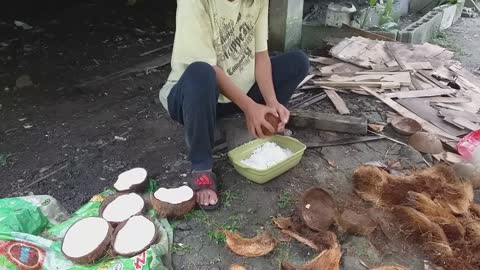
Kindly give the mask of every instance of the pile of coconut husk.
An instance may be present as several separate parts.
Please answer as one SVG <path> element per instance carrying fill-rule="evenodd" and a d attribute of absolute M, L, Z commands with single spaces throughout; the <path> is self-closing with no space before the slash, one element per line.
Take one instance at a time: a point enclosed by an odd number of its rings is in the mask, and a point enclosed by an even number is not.
<path fill-rule="evenodd" d="M 62 243 L 62 251 L 65 257 L 79 264 L 91 264 L 106 256 L 116 256 L 133 257 L 149 249 L 151 245 L 157 243 L 160 237 L 159 232 L 155 224 L 146 214 L 151 204 L 156 211 L 158 216 L 162 218 L 183 216 L 195 207 L 195 199 L 193 190 L 187 186 L 172 189 L 160 188 L 154 193 L 143 194 L 148 186 L 147 171 L 142 168 L 136 168 L 120 174 L 113 187 L 116 189 L 117 193 L 106 198 L 99 207 L 99 217 L 87 217 L 76 222 L 67 230 Z"/>
<path fill-rule="evenodd" d="M 361 166 L 354 172 L 353 180 L 356 193 L 363 199 L 372 203 L 388 212 L 391 217 L 391 221 L 410 243 L 420 246 L 429 260 L 446 270 L 473 269 L 480 266 L 480 205 L 473 203 L 474 193 L 471 179 L 459 178 L 452 166 L 440 165 L 431 168 L 415 171 L 410 176 L 394 176 L 381 168 L 373 166 Z"/>

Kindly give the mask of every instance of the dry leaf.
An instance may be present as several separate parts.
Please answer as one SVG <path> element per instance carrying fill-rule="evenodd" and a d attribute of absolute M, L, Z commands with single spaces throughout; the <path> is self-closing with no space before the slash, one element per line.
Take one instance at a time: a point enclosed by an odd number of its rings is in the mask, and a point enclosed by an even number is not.
<path fill-rule="evenodd" d="M 232 264 L 228 269 L 229 270 L 246 270 L 246 268 L 244 266 L 236 264 Z"/>
<path fill-rule="evenodd" d="M 239 234 L 226 230 L 221 231 L 225 233 L 227 245 L 235 254 L 246 257 L 256 257 L 263 256 L 271 252 L 275 248 L 277 243 L 269 234 L 265 233 L 262 234 L 250 239 L 242 238 Z"/>
<path fill-rule="evenodd" d="M 286 262 L 282 263 L 282 270 L 340 270 L 340 265 L 341 251 L 338 242 L 330 249 L 325 250 L 317 257 L 302 267 L 300 268 L 296 268 Z"/>
<path fill-rule="evenodd" d="M 368 127 L 372 130 L 378 133 L 384 132 L 383 131 L 385 127 L 384 125 L 374 124 L 368 124 Z"/>
<path fill-rule="evenodd" d="M 293 222 L 291 218 L 277 217 L 278 218 L 274 218 L 273 221 L 274 225 L 281 229 L 289 229 L 293 227 Z"/>

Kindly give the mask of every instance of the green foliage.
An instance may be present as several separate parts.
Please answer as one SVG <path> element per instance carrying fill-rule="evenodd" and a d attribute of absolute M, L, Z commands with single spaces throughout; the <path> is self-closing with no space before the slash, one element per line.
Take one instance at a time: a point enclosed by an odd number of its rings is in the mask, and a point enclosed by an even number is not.
<path fill-rule="evenodd" d="M 232 191 L 226 191 L 221 194 L 223 207 L 225 208 L 229 208 L 232 206 L 232 202 L 236 201 L 237 200 L 242 197 L 241 196 L 240 193 Z"/>
<path fill-rule="evenodd" d="M 378 1 L 379 0 L 369 0 L 369 6 L 372 7 L 376 5 Z"/>
<path fill-rule="evenodd" d="M 178 243 L 174 243 L 173 248 L 173 253 L 179 253 L 188 251 L 192 249 L 192 246 L 187 244 Z"/>
<path fill-rule="evenodd" d="M 213 241 L 218 244 L 225 244 L 226 242 L 226 235 L 222 232 L 221 231 L 225 230 L 234 232 L 239 230 L 241 218 L 237 216 L 232 216 L 227 219 L 227 223 L 219 228 L 211 231 L 208 234 L 209 238 Z"/>
<path fill-rule="evenodd" d="M 188 220 L 192 220 L 209 225 L 210 225 L 209 220 L 209 218 L 205 211 L 204 211 L 200 209 L 191 212 L 185 215 L 185 219 Z"/>
<path fill-rule="evenodd" d="M 277 203 L 277 206 L 281 209 L 285 209 L 291 205 L 293 201 L 293 198 L 292 198 L 290 193 L 286 191 L 283 191 L 279 196 Z"/>
<path fill-rule="evenodd" d="M 0 167 L 5 167 L 8 163 L 8 159 L 9 155 L 1 153 L 0 154 Z"/>

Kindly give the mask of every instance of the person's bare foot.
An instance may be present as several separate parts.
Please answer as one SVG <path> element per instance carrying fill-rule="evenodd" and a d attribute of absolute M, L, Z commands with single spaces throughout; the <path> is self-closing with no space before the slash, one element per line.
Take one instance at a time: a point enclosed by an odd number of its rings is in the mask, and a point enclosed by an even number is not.
<path fill-rule="evenodd" d="M 196 199 L 198 204 L 204 206 L 216 205 L 218 201 L 218 197 L 215 191 L 208 189 L 204 189 L 202 190 L 198 190 L 196 193 Z"/>

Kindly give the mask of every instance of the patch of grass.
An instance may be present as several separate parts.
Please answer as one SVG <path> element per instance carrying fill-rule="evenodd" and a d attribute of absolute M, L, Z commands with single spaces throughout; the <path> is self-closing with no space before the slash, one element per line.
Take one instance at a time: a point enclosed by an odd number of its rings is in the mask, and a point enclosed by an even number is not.
<path fill-rule="evenodd" d="M 210 225 L 209 218 L 209 217 L 206 213 L 206 212 L 200 209 L 198 210 L 192 211 L 184 216 L 185 220 L 193 220 L 197 222 L 202 223 L 209 225 Z"/>
<path fill-rule="evenodd" d="M 173 248 L 173 253 L 179 253 L 188 251 L 192 249 L 192 246 L 187 244 L 178 243 L 174 243 Z"/>
<path fill-rule="evenodd" d="M 9 156 L 8 154 L 0 153 L 0 167 L 4 167 L 7 166 L 8 162 L 8 158 Z"/>
<path fill-rule="evenodd" d="M 232 206 L 232 202 L 236 201 L 241 198 L 241 197 L 240 193 L 233 191 L 226 191 L 221 194 L 222 204 L 224 208 L 229 208 Z"/>
<path fill-rule="evenodd" d="M 240 227 L 241 217 L 237 216 L 232 216 L 227 219 L 227 223 L 219 228 L 211 231 L 208 234 L 209 238 L 213 241 L 218 244 L 225 244 L 226 242 L 226 235 L 222 232 L 220 231 L 225 230 L 231 231 L 233 232 L 238 231 Z"/>
<path fill-rule="evenodd" d="M 290 193 L 286 191 L 283 191 L 279 196 L 278 198 L 277 205 L 280 209 L 285 209 L 290 206 L 293 202 L 294 201 Z"/>
<path fill-rule="evenodd" d="M 279 266 L 285 261 L 288 261 L 289 255 L 289 251 L 291 247 L 290 243 L 286 242 L 282 242 L 278 244 L 273 254 Z"/>
<path fill-rule="evenodd" d="M 457 43 L 455 41 L 448 37 L 448 35 L 443 32 L 437 32 L 433 37 L 431 41 L 434 44 L 448 49 L 454 52 L 458 55 L 463 55 L 465 54 L 463 50 L 462 49 L 458 47 Z"/>

